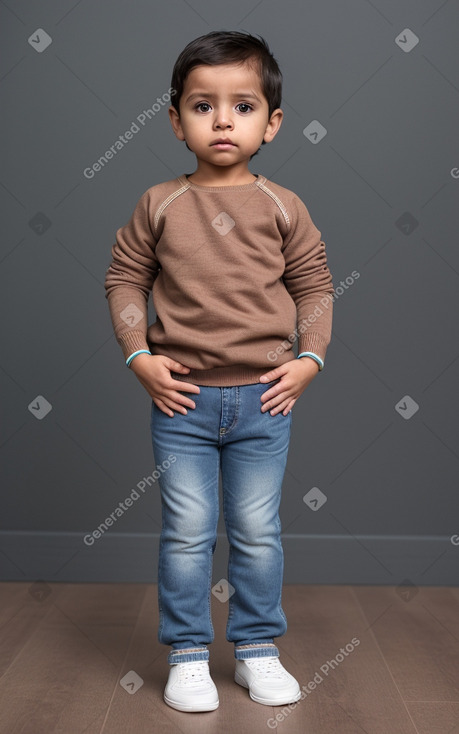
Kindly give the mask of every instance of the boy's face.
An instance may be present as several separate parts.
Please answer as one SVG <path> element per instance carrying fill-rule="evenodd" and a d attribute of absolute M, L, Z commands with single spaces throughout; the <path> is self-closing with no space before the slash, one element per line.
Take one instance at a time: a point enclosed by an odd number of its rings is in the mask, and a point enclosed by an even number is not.
<path fill-rule="evenodd" d="M 267 143 L 273 139 L 281 124 L 283 114 L 281 109 L 275 110 L 269 118 L 268 111 L 268 103 L 262 91 L 261 84 L 256 68 L 246 64 L 240 65 L 226 64 L 217 66 L 201 65 L 193 68 L 186 78 L 180 104 L 180 118 L 173 107 L 169 107 L 169 115 L 175 134 L 179 140 L 184 140 L 200 161 L 219 167 L 237 166 L 249 160 L 251 155 L 257 151 L 264 139 Z M 219 139 L 227 139 L 230 144 L 217 144 Z"/>

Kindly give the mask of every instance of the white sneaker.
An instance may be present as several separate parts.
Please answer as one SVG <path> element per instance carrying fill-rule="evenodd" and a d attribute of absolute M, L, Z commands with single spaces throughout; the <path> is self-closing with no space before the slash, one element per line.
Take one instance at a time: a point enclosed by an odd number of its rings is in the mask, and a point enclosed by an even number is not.
<path fill-rule="evenodd" d="M 297 680 L 284 669 L 277 656 L 262 656 L 242 660 L 236 659 L 235 682 L 244 687 L 249 689 L 249 695 L 253 701 L 266 705 L 282 705 L 298 701 L 301 696 L 301 692 Z"/>
<path fill-rule="evenodd" d="M 218 708 L 219 702 L 217 689 L 210 676 L 209 665 L 208 661 L 188 661 L 190 662 L 174 663 L 170 665 L 169 677 L 164 692 L 164 701 L 171 707 L 180 711 L 195 712 L 210 711 Z"/>

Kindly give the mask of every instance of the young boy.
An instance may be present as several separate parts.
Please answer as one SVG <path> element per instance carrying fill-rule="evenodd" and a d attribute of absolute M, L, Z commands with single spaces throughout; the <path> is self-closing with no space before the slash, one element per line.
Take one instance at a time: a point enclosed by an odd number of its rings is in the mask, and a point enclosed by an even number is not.
<path fill-rule="evenodd" d="M 115 334 L 127 363 L 152 399 L 151 427 L 154 458 L 159 463 L 162 516 L 158 572 L 159 642 L 173 647 L 167 658 L 171 668 L 163 698 L 169 706 L 182 711 L 211 711 L 219 706 L 218 692 L 210 676 L 208 645 L 215 639 L 210 610 L 213 554 L 215 550 L 219 507 L 219 469 L 222 477 L 223 511 L 229 545 L 228 584 L 216 590 L 230 600 L 226 639 L 234 644 L 235 682 L 249 689 L 250 699 L 265 705 L 283 705 L 300 699 L 299 682 L 282 666 L 274 639 L 286 633 L 287 621 L 281 605 L 283 562 L 279 508 L 290 435 L 293 405 L 322 368 L 331 336 L 333 284 L 320 231 L 314 225 L 305 205 L 293 192 L 248 170 L 248 164 L 262 144 L 271 142 L 281 126 L 281 71 L 264 40 L 242 32 L 212 32 L 187 44 L 173 67 L 170 119 L 175 134 L 196 156 L 197 170 L 151 187 L 141 196 L 128 224 L 117 230 L 105 287 Z M 147 302 L 151 290 L 157 321 L 148 326 Z M 291 346 L 299 336 L 299 356 L 295 358 Z"/>

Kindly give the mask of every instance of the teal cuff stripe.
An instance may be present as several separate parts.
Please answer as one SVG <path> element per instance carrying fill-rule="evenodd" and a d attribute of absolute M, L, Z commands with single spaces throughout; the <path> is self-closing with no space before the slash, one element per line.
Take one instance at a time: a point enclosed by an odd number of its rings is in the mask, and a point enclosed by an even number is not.
<path fill-rule="evenodd" d="M 142 353 L 146 353 L 151 355 L 151 353 L 150 351 L 145 349 L 142 349 L 135 352 L 128 357 L 126 361 L 126 365 L 129 367 L 131 363 L 135 356 Z"/>
<path fill-rule="evenodd" d="M 311 352 L 301 352 L 303 353 L 299 354 L 297 358 L 299 358 L 303 356 L 308 356 L 312 358 L 318 363 L 319 367 L 319 371 L 323 370 L 324 364 L 323 360 L 317 355 L 315 353 Z"/>

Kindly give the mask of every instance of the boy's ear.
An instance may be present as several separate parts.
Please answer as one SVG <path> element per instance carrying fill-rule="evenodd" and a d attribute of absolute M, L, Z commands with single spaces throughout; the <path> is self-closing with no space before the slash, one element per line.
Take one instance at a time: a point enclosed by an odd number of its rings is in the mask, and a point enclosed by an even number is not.
<path fill-rule="evenodd" d="M 280 108 L 276 108 L 273 112 L 270 117 L 263 139 L 264 141 L 268 143 L 272 141 L 277 133 L 280 127 L 283 117 L 283 112 Z"/>
<path fill-rule="evenodd" d="M 179 140 L 184 141 L 185 137 L 183 133 L 178 112 L 173 106 L 168 107 L 168 112 L 172 127 L 176 136 Z"/>

